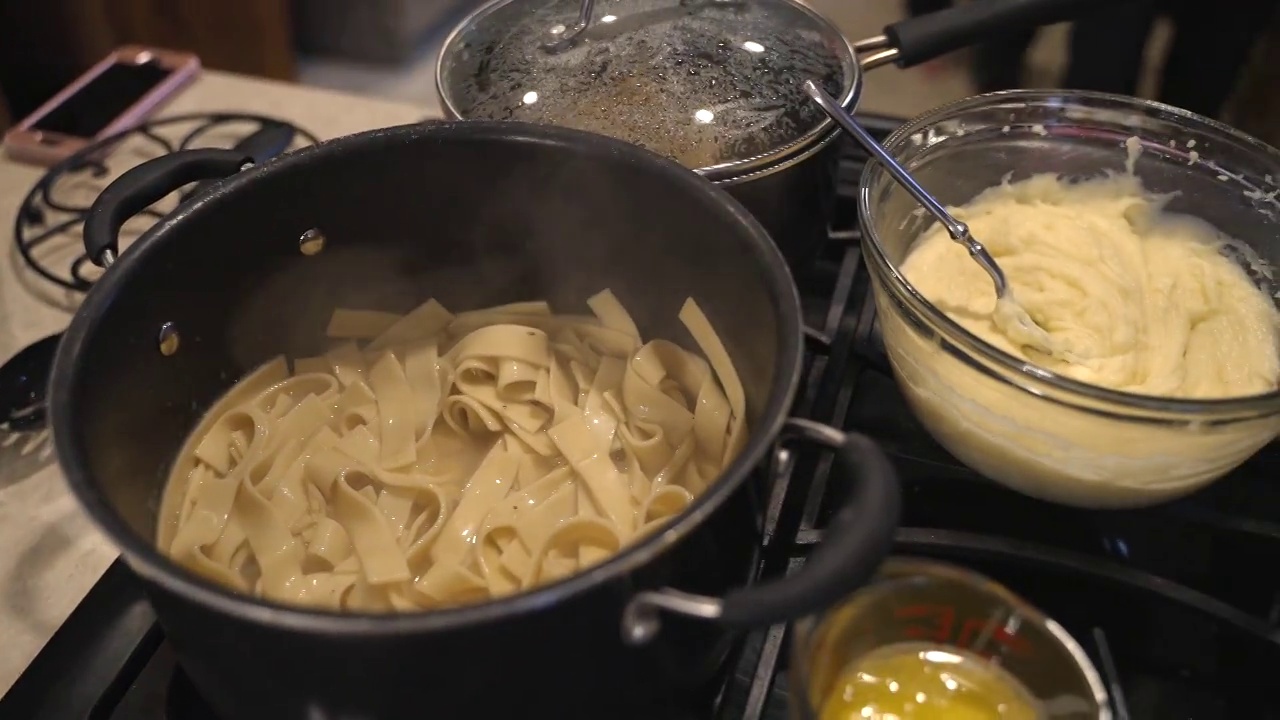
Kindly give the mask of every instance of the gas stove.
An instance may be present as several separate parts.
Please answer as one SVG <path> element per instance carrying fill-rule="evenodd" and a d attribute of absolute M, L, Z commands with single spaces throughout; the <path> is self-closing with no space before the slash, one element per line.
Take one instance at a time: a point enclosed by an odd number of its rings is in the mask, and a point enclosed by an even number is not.
<path fill-rule="evenodd" d="M 138 164 L 179 150 L 231 146 L 269 128 L 273 130 L 271 155 L 289 148 L 318 143 L 318 138 L 310 132 L 281 119 L 252 114 L 228 112 L 173 115 L 149 121 L 100 139 L 52 166 L 28 193 L 18 210 L 13 234 L 16 254 L 38 278 L 62 289 L 81 292 L 89 289 L 100 271 L 84 256 L 80 231 L 93 199 L 111 180 Z M 121 231 L 126 244 L 164 215 L 164 210 L 155 206 L 145 209 Z M 180 194 L 185 200 L 206 183 L 199 183 Z"/>
<path fill-rule="evenodd" d="M 1151 509 L 1101 512 L 1066 508 L 1018 495 L 966 468 L 937 445 L 911 415 L 888 370 L 860 248 L 855 188 L 867 157 L 849 143 L 841 160 L 837 217 L 822 257 L 801 285 L 809 341 L 802 390 L 793 413 L 865 433 L 883 444 L 901 473 L 906 501 L 896 551 L 963 564 L 998 580 L 1058 620 L 1088 652 L 1107 683 L 1116 720 L 1188 718 L 1280 718 L 1280 701 L 1269 691 L 1274 669 L 1280 667 L 1280 470 L 1280 448 L 1273 444 L 1224 480 L 1187 499 Z M 184 675 L 131 572 L 118 560 L 105 574 L 0 703 L 0 718 L 136 720 L 214 720 Z M 644 709 L 643 716 L 676 720 L 779 720 L 788 716 L 788 628 L 782 625 L 745 635 L 718 681 L 685 704 Z M 795 570 L 820 538 L 845 489 L 829 479 L 830 457 L 812 449 L 786 455 L 771 493 L 757 574 L 768 576 Z M 860 120 L 882 138 L 898 124 L 893 119 L 864 116 Z"/>

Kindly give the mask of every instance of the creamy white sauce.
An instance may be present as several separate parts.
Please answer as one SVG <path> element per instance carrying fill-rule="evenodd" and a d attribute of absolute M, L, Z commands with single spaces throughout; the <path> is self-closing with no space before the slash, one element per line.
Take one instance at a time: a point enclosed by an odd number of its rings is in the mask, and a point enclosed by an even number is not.
<path fill-rule="evenodd" d="M 1149 396 L 1206 399 L 1251 395 L 1274 390 L 1280 377 L 1280 313 L 1240 266 L 1218 252 L 1224 245 L 1239 246 L 1199 219 L 1164 212 L 1166 198 L 1147 194 L 1133 172 L 1142 144 L 1136 136 L 1125 141 L 1127 174 L 1071 184 L 1048 174 L 992 188 L 955 212 L 1001 263 L 1019 302 L 1061 351 L 1049 356 L 1000 326 L 991 279 L 936 225 L 919 238 L 899 270 L 923 296 L 972 334 L 1032 366 L 1101 387 Z M 1207 424 L 1161 425 L 1093 414 L 1053 402 L 975 370 L 890 312 L 881 319 L 893 367 L 917 416 L 950 451 L 973 468 L 1039 497 L 1091 506 L 1126 506 L 1174 496 L 1234 465 L 1276 436 L 1280 423 L 1275 417 L 1223 427 Z"/>
<path fill-rule="evenodd" d="M 1161 201 L 1143 193 L 1139 181 L 1127 175 L 1071 184 L 1048 174 L 991 189 L 956 211 L 1002 266 L 1018 301 L 1036 323 L 1030 329 L 1007 311 L 1000 313 L 989 277 L 940 226 L 934 226 L 915 244 L 900 271 L 924 296 L 963 326 L 993 345 L 1064 375 L 1107 388 L 1163 397 L 1221 398 L 1257 394 L 1274 389 L 1280 376 L 1280 315 L 1239 266 L 1219 253 L 1221 236 L 1202 221 L 1163 212 Z M 1035 347 L 1060 348 L 1074 355 L 1075 362 L 1026 352 Z"/>

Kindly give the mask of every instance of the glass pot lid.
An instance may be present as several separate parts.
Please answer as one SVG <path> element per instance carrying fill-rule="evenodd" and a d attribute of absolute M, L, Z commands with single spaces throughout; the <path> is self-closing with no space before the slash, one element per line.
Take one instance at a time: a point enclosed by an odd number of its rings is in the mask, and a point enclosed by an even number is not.
<path fill-rule="evenodd" d="M 853 98 L 857 68 L 852 48 L 831 23 L 791 0 L 593 0 L 501 0 L 486 6 L 465 21 L 447 40 L 437 68 L 437 81 L 446 109 L 458 118 L 513 120 L 559 125 L 605 134 L 645 147 L 707 174 L 733 174 L 765 164 L 822 136 L 832 125 L 824 113 L 803 91 L 803 81 L 813 78 L 846 106 Z"/>

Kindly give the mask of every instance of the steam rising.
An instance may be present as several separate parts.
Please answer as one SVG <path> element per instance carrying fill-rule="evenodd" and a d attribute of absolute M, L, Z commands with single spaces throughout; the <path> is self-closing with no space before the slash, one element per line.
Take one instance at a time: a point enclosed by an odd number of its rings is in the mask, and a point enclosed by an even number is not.
<path fill-rule="evenodd" d="M 725 221 L 724 208 L 646 165 L 550 146 L 545 142 L 472 141 L 387 147 L 362 157 L 358 171 L 336 165 L 312 167 L 314 201 L 289 210 L 291 231 L 247 228 L 255 237 L 242 245 L 263 247 L 264 258 L 241 266 L 259 271 L 234 292 L 226 343 L 242 373 L 278 353 L 305 357 L 325 350 L 324 327 L 335 306 L 404 313 L 431 296 L 457 311 L 533 299 L 547 299 L 557 312 L 586 312 L 585 299 L 607 286 L 628 306 L 643 333 L 692 346 L 684 328 L 675 320 L 685 297 L 696 297 L 719 327 L 716 304 L 707 294 L 753 292 L 752 302 L 763 303 L 754 322 L 767 322 L 774 310 L 759 286 L 742 285 L 742 238 L 715 228 Z M 307 257 L 297 250 L 297 236 L 309 227 L 319 228 L 327 237 L 324 252 Z M 754 363 L 735 351 L 732 332 L 724 340 L 747 374 Z"/>

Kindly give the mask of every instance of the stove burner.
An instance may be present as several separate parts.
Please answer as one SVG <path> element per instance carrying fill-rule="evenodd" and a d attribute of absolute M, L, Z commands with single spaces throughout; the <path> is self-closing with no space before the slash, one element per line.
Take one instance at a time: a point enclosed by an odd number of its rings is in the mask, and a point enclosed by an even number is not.
<path fill-rule="evenodd" d="M 841 163 L 836 223 L 821 258 L 800 288 L 807 331 L 804 377 L 793 414 L 864 432 L 885 446 L 902 476 L 905 498 L 896 552 L 964 564 L 1003 583 L 1059 621 L 1088 652 L 1109 687 L 1116 720 L 1280 718 L 1280 703 L 1270 695 L 1270 672 L 1280 664 L 1280 516 L 1280 451 L 1269 447 L 1221 482 L 1185 500 L 1146 510 L 1097 512 L 1052 505 L 1015 494 L 965 468 L 929 438 L 912 416 L 893 381 L 876 326 L 869 277 L 861 258 L 855 189 L 866 158 L 849 143 Z M 130 720 L 213 720 L 212 714 L 177 664 L 132 573 L 118 561 L 107 572 L 0 703 L 0 717 Z M 828 480 L 831 458 L 811 448 L 777 454 L 757 575 L 778 575 L 801 567 L 846 488 Z M 643 717 L 676 720 L 782 720 L 788 717 L 788 629 L 782 625 L 749 634 L 730 657 L 721 680 L 696 702 L 648 711 Z M 862 122 L 883 138 L 897 125 L 893 121 L 863 117 Z"/>
<path fill-rule="evenodd" d="M 180 667 L 175 667 L 168 685 L 165 701 L 165 720 L 219 720 L 213 713 L 206 702 L 202 699 L 186 674 Z"/>
<path fill-rule="evenodd" d="M 236 113 L 178 115 L 154 120 L 95 142 L 53 166 L 33 187 L 20 206 L 14 226 L 14 237 L 17 249 L 24 262 L 44 280 L 71 291 L 84 292 L 93 284 L 97 270 L 84 255 L 78 232 L 94 196 L 116 175 L 136 164 L 177 150 L 201 147 L 228 147 L 266 125 L 286 126 L 307 145 L 319 142 L 312 133 L 281 120 L 259 115 Z M 150 207 L 139 216 L 157 220 L 165 213 Z M 133 221 L 126 226 L 136 235 L 146 229 L 141 221 Z"/>
<path fill-rule="evenodd" d="M 77 190 L 95 195 L 115 176 L 106 163 L 112 159 L 119 165 L 124 154 L 136 164 L 177 150 L 221 144 L 240 148 L 260 162 L 289 148 L 299 137 L 309 144 L 318 142 L 314 135 L 288 123 L 263 116 L 239 114 L 204 114 L 175 116 L 151 122 L 97 141 L 52 167 L 31 189 L 20 207 L 15 223 L 15 243 L 21 259 L 40 277 L 67 290 L 82 292 L 92 286 L 97 268 L 87 258 L 77 229 L 84 223 L 93 199 L 73 200 L 63 196 Z M 0 429 L 13 433 L 42 429 L 45 419 L 44 396 L 53 357 L 60 337 L 59 333 L 29 345 L 0 366 Z M 178 195 L 182 203 L 214 180 L 195 184 Z M 138 216 L 155 222 L 166 214 L 152 206 Z M 126 225 L 137 235 L 144 229 L 135 219 Z M 65 275 L 58 272 L 57 262 L 67 262 Z M 134 138 L 145 139 L 145 144 L 129 143 Z M 165 134 L 181 138 L 172 141 Z"/>

